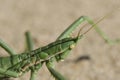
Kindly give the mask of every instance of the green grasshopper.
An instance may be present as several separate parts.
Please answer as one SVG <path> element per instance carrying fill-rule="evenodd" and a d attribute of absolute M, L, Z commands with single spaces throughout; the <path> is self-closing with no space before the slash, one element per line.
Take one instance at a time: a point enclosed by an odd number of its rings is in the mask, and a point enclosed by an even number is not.
<path fill-rule="evenodd" d="M 15 78 L 22 76 L 25 73 L 29 71 L 31 71 L 31 73 L 30 80 L 35 80 L 37 74 L 39 69 L 41 68 L 44 63 L 45 63 L 49 71 L 55 78 L 55 80 L 66 80 L 61 74 L 54 69 L 54 62 L 56 61 L 58 62 L 64 60 L 66 57 L 76 45 L 82 38 L 86 33 L 94 27 L 97 32 L 101 35 L 106 42 L 111 44 L 114 43 L 119 42 L 119 40 L 117 40 L 113 41 L 108 38 L 105 34 L 105 33 L 100 30 L 99 27 L 96 26 L 96 24 L 102 20 L 102 19 L 95 23 L 89 18 L 85 16 L 82 16 L 79 18 L 64 31 L 55 41 L 47 45 L 48 46 L 41 47 L 37 49 L 33 50 L 33 41 L 29 32 L 26 32 L 27 50 L 28 51 L 21 54 L 18 54 L 9 46 L 4 41 L 0 39 L 0 46 L 7 51 L 10 56 L 6 57 L 0 57 L 0 80 L 3 79 L 8 78 L 8 79 L 12 77 Z M 79 25 L 80 24 L 85 21 L 86 21 L 93 26 L 88 29 L 88 30 L 81 34 L 82 33 L 80 33 L 83 28 L 80 29 L 77 36 L 75 37 L 71 37 L 70 35 Z"/>

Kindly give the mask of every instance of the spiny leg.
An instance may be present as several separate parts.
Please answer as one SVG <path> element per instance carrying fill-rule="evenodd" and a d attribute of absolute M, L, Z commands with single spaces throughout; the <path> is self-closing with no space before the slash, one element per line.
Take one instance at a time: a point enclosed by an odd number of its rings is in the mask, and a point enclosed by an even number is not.
<path fill-rule="evenodd" d="M 33 42 L 30 32 L 27 31 L 25 34 L 26 38 L 27 47 L 27 51 L 32 51 L 34 46 L 34 42 Z M 37 73 L 37 72 L 38 71 L 34 70 L 34 66 L 32 67 L 31 68 L 31 73 L 30 80 L 35 80 Z"/>
<path fill-rule="evenodd" d="M 120 42 L 120 39 L 112 40 L 106 36 L 106 34 L 97 26 L 96 25 L 93 21 L 93 19 L 92 21 L 89 17 L 85 16 L 82 16 L 79 18 L 68 27 L 57 39 L 58 40 L 60 40 L 69 36 L 70 38 L 70 34 L 83 22 L 86 21 L 93 26 L 94 26 L 94 28 L 97 32 L 108 44 L 112 44 Z M 105 18 L 106 18 L 107 15 L 103 17 L 100 21 L 101 21 Z"/>

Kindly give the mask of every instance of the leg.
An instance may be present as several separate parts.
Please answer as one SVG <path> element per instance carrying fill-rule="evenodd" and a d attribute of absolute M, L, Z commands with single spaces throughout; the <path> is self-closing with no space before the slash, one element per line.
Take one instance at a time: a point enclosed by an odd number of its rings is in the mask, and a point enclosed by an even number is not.
<path fill-rule="evenodd" d="M 115 40 L 110 40 L 106 35 L 100 28 L 96 26 L 96 24 L 103 20 L 106 16 L 103 17 L 99 22 L 95 23 L 90 19 L 88 19 L 90 18 L 86 16 L 82 16 L 79 18 L 74 22 L 73 21 L 73 25 L 72 23 L 60 36 L 56 39 L 59 40 L 65 38 L 71 35 L 69 34 L 72 33 L 78 26 L 80 24 L 85 21 L 86 21 L 93 26 L 94 26 L 94 27 L 97 32 L 107 43 L 111 44 L 115 43 L 120 42 L 120 40 L 119 39 Z"/>
<path fill-rule="evenodd" d="M 26 31 L 28 32 L 25 33 L 26 39 L 27 51 L 32 51 L 33 49 L 33 43 L 34 45 L 30 32 Z"/>
<path fill-rule="evenodd" d="M 35 65 L 33 65 L 35 66 L 31 68 L 31 75 L 30 80 L 35 80 L 39 69 L 43 66 L 41 65 L 43 64 L 39 63 Z"/>
<path fill-rule="evenodd" d="M 8 53 L 11 57 L 15 55 L 16 54 L 17 54 L 12 48 L 7 45 L 9 44 L 7 44 L 2 40 L 0 38 L 0 45 L 4 50 L 8 52 Z M 20 75 L 18 73 L 7 70 L 9 71 L 7 71 L 1 68 L 0 69 L 0 74 L 4 76 L 5 74 L 5 76 L 14 77 L 18 77 Z M 1 80 L 6 80 L 6 78 L 3 77 L 4 78 L 0 78 L 0 80 L 3 79 Z M 12 64 L 14 64 L 13 61 L 14 63 L 14 58 L 12 58 Z M 7 78 L 9 80 L 11 79 L 9 78 Z"/>
<path fill-rule="evenodd" d="M 103 20 L 106 16 L 103 17 L 103 18 L 96 23 L 95 23 L 90 19 L 88 17 L 84 17 L 85 19 L 85 21 L 86 19 L 88 23 L 94 26 L 94 27 L 96 31 L 105 41 L 106 42 L 109 44 L 113 44 L 118 43 L 120 42 L 120 39 L 111 40 L 103 31 L 99 28 L 96 24 Z"/>
<path fill-rule="evenodd" d="M 34 45 L 30 32 L 26 31 L 28 32 L 25 33 L 27 46 L 27 51 L 32 51 L 33 49 L 33 43 Z M 35 80 L 37 73 L 36 69 L 35 71 L 35 66 L 34 66 L 32 67 L 31 68 L 31 73 L 30 80 Z"/>
<path fill-rule="evenodd" d="M 5 48 L 5 52 L 6 50 L 10 56 L 11 54 L 11 56 L 17 54 L 12 48 L 7 45 L 9 44 L 7 44 L 2 40 L 0 38 L 0 45 L 4 50 Z"/>
<path fill-rule="evenodd" d="M 0 68 L 0 75 L 3 75 L 4 78 L 4 76 L 7 77 L 5 76 L 12 77 L 19 77 L 20 76 L 19 73 L 12 71 Z"/>
<path fill-rule="evenodd" d="M 33 71 L 33 73 L 31 70 L 31 76 L 30 80 L 35 80 L 36 78 L 37 72 Z"/>
<path fill-rule="evenodd" d="M 49 71 L 55 79 L 56 80 L 66 80 L 61 74 L 54 69 L 54 65 L 53 62 L 49 61 L 45 63 L 47 64 L 46 65 Z"/>

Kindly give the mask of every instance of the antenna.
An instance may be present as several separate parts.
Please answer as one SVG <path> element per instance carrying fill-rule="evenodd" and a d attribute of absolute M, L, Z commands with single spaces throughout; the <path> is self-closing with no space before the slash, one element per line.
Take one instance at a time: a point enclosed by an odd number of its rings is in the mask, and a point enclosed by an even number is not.
<path fill-rule="evenodd" d="M 112 11 L 108 13 L 100 19 L 95 23 L 91 20 L 88 19 L 90 18 L 85 17 L 86 20 L 91 24 L 93 25 L 88 29 L 88 30 L 81 34 L 80 33 L 86 25 L 82 26 L 82 29 L 81 27 L 78 33 L 78 36 L 83 35 L 84 35 L 92 29 L 92 28 L 97 27 L 96 25 L 106 18 L 110 16 L 113 12 L 115 12 L 116 9 L 115 9 L 113 10 Z M 119 9 L 118 7 L 117 9 Z"/>

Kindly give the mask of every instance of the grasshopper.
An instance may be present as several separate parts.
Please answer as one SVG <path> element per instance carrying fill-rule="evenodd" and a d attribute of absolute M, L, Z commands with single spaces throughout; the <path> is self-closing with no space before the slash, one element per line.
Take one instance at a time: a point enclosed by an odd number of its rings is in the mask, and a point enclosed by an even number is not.
<path fill-rule="evenodd" d="M 31 71 L 31 73 L 30 80 L 35 80 L 37 74 L 39 69 L 41 68 L 43 64 L 47 64 L 46 65 L 49 71 L 55 78 L 55 80 L 66 80 L 61 74 L 54 69 L 54 62 L 56 61 L 58 62 L 64 60 L 68 55 L 71 51 L 87 32 L 93 28 L 101 35 L 106 42 L 111 44 L 114 43 L 119 42 L 119 40 L 115 40 L 115 41 L 110 40 L 100 28 L 95 25 L 100 22 L 100 21 L 104 19 L 104 17 L 96 23 L 93 22 L 89 17 L 85 16 L 82 16 L 79 18 L 74 22 L 53 42 L 47 45 L 48 46 L 41 47 L 37 49 L 33 50 L 33 41 L 29 32 L 26 32 L 27 50 L 27 52 L 24 52 L 20 54 L 18 54 L 7 44 L 2 40 L 0 38 L 0 46 L 7 51 L 10 56 L 6 57 L 0 57 L 0 79 L 11 78 L 11 77 L 16 78 L 21 76 L 25 73 L 29 71 Z M 83 33 L 82 34 L 80 33 L 83 28 L 80 28 L 80 29 L 77 36 L 75 37 L 71 37 L 70 34 L 84 21 L 86 21 L 93 26 L 90 27 L 90 28 Z"/>

